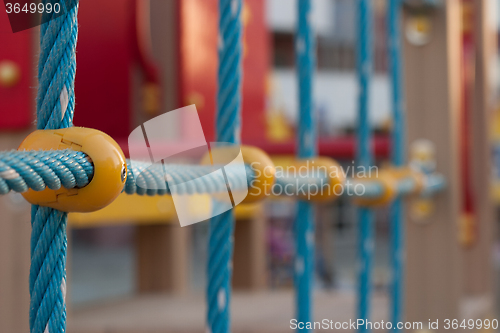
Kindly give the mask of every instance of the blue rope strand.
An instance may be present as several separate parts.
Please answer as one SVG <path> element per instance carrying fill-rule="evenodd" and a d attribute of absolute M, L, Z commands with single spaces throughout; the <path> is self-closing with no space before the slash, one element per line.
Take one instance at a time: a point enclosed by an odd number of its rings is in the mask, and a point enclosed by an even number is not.
<path fill-rule="evenodd" d="M 21 193 L 26 191 L 30 188 L 37 191 L 43 190 L 47 187 L 54 190 L 62 188 L 71 189 L 88 185 L 93 178 L 94 166 L 83 152 L 68 149 L 55 151 L 12 151 L 0 152 L 0 196 L 13 191 Z M 213 172 L 224 167 L 228 182 L 232 190 L 241 190 L 252 186 L 254 175 L 251 165 L 245 165 L 247 178 L 241 179 L 238 167 L 215 165 L 211 166 L 199 165 L 179 165 L 171 164 L 151 166 L 137 161 L 133 162 L 127 159 L 128 169 L 128 174 L 125 186 L 123 191 L 128 194 L 148 195 L 150 196 L 171 194 L 170 183 L 177 185 L 174 190 L 176 194 L 199 194 L 227 192 L 225 181 L 222 174 Z M 298 193 L 305 192 L 310 189 L 330 191 L 329 180 L 327 173 L 319 171 L 309 175 L 287 174 L 280 174 L 275 180 L 275 187 L 272 194 L 294 196 Z M 361 181 L 364 188 L 364 193 L 356 193 L 355 188 L 360 181 L 356 179 L 349 179 L 346 183 L 345 195 L 359 196 L 373 199 L 382 196 L 385 190 L 383 185 L 376 181 Z M 422 195 L 428 196 L 443 189 L 445 185 L 444 178 L 438 174 L 425 175 L 425 183 Z M 401 196 L 414 192 L 417 185 L 414 178 L 402 178 L 397 185 L 397 193 Z M 169 182 L 165 178 L 165 174 L 169 177 Z"/>
<path fill-rule="evenodd" d="M 11 190 L 18 192 L 25 192 L 30 188 L 36 191 L 44 190 L 47 187 L 51 189 L 56 190 L 62 187 L 67 188 L 82 187 L 88 184 L 93 176 L 93 166 L 84 153 L 71 150 L 64 150 L 60 151 L 16 151 L 0 152 L 0 179 L 5 182 L 5 189 L 0 189 L 0 195 L 6 194 Z"/>
<path fill-rule="evenodd" d="M 66 281 L 66 260 L 67 238 L 66 232 L 67 214 L 50 208 L 33 205 L 31 217 L 32 228 L 31 245 L 30 294 L 30 333 L 62 333 L 66 331 L 66 308 L 65 303 Z M 37 129 L 54 129 L 72 126 L 74 107 L 74 81 L 76 69 L 77 16 L 78 5 L 67 9 L 62 2 L 63 8 L 66 13 L 43 24 L 40 30 L 40 52 L 38 77 L 39 83 L 37 102 Z M 82 167 L 75 179 L 76 186 L 85 183 L 85 170 Z M 60 167 L 69 167 L 69 160 L 60 160 Z"/>
<path fill-rule="evenodd" d="M 357 152 L 358 166 L 368 168 L 372 162 L 369 115 L 369 103 L 370 83 L 372 68 L 372 11 L 371 4 L 372 0 L 357 0 L 357 39 L 358 43 L 357 48 L 357 74 L 359 90 L 358 113 L 358 133 Z M 359 231 L 358 240 L 358 262 L 359 266 L 358 279 L 357 318 L 368 320 L 370 317 L 370 303 L 372 290 L 371 279 L 373 261 L 374 239 L 374 222 L 372 210 L 365 208 L 358 208 Z M 369 332 L 365 325 L 358 331 L 363 332 Z"/>
<path fill-rule="evenodd" d="M 313 102 L 313 83 L 315 68 L 315 38 L 310 18 L 312 11 L 310 0 L 299 0 L 297 5 L 298 15 L 298 23 L 296 39 L 296 53 L 299 90 L 298 150 L 297 155 L 299 159 L 306 159 L 317 155 L 316 120 Z M 314 274 L 314 221 L 315 217 L 313 204 L 305 201 L 298 201 L 296 208 L 296 215 L 294 223 L 295 245 L 296 246 L 294 280 L 296 295 L 296 317 L 299 322 L 312 322 L 313 302 L 312 298 Z M 301 332 L 311 332 L 307 329 L 302 329 Z"/>
<path fill-rule="evenodd" d="M 216 123 L 216 141 L 240 144 L 241 110 L 242 62 L 242 25 L 241 20 L 242 0 L 219 0 L 219 53 L 218 86 Z M 209 232 L 207 279 L 207 321 L 208 331 L 212 333 L 230 333 L 230 309 L 234 221 L 234 216 L 231 210 L 210 219 Z"/>
<path fill-rule="evenodd" d="M 391 79 L 393 122 L 392 139 L 392 162 L 395 167 L 402 167 L 405 163 L 405 145 L 406 141 L 405 132 L 405 119 L 404 100 L 402 76 L 401 31 L 401 0 L 389 0 L 387 17 L 388 37 L 388 46 L 389 64 Z M 405 235 L 405 212 L 402 198 L 398 197 L 392 204 L 391 209 L 390 220 L 392 233 L 391 238 L 391 261 L 392 271 L 390 284 L 391 302 L 390 317 L 394 328 L 396 323 L 403 321 L 404 305 L 404 260 L 405 246 L 404 241 Z M 395 328 L 396 333 L 403 331 Z"/>

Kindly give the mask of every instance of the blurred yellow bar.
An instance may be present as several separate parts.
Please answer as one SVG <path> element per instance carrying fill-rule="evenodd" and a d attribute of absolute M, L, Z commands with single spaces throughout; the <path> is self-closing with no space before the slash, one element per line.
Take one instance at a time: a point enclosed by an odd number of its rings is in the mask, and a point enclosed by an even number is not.
<path fill-rule="evenodd" d="M 69 222 L 72 227 L 81 228 L 120 225 L 140 225 L 167 224 L 178 223 L 176 211 L 171 196 L 149 196 L 129 195 L 122 193 L 112 204 L 101 210 L 90 213 L 75 213 L 69 214 Z M 250 219 L 257 216 L 262 213 L 262 203 L 238 205 L 235 209 L 235 217 L 237 220 L 246 219 Z M 293 155 L 279 155 L 271 157 L 276 166 L 285 167 L 292 164 L 295 158 Z M 200 206 L 198 201 L 198 205 L 195 207 L 197 211 L 202 212 L 211 209 L 210 202 Z"/>
<path fill-rule="evenodd" d="M 113 203 L 101 210 L 90 213 L 73 213 L 69 215 L 69 222 L 72 227 L 81 228 L 120 225 L 138 225 L 165 224 L 178 223 L 177 216 L 173 202 L 172 197 L 168 195 L 160 196 L 149 196 L 129 195 L 122 193 Z M 238 205 L 235 210 L 235 215 L 236 219 L 250 219 L 256 216 L 262 212 L 262 207 L 261 203 L 254 204 Z M 196 209 L 198 212 L 210 210 L 211 206 L 208 200 L 204 205 L 200 205 L 198 199 Z"/>

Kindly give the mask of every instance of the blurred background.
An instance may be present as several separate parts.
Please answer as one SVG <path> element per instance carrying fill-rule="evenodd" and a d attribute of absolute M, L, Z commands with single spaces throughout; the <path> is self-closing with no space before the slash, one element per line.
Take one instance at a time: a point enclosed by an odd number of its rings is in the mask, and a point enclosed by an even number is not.
<path fill-rule="evenodd" d="M 500 245 L 497 233 L 500 174 L 500 113 L 497 44 L 500 13 L 499 0 L 447 0 L 438 7 L 422 11 L 406 8 L 403 29 L 408 110 L 409 148 L 413 139 L 429 139 L 438 170 L 446 176 L 450 188 L 435 200 L 408 199 L 408 318 L 427 318 L 426 307 L 436 310 L 435 318 L 451 315 L 461 318 L 498 318 L 495 274 L 500 263 Z M 131 130 L 150 118 L 185 105 L 196 104 L 207 140 L 213 142 L 217 61 L 217 0 L 85 0 L 80 3 L 77 61 L 75 125 L 101 129 L 117 140 L 127 155 L 126 141 Z M 135 200 L 123 196 L 101 212 L 70 215 L 68 286 L 69 332 L 202 332 L 204 325 L 204 302 L 208 222 L 180 228 L 170 198 L 145 197 Z M 288 165 L 295 154 L 298 98 L 295 65 L 296 2 L 289 0 L 244 0 L 243 19 L 244 28 L 243 143 L 262 147 L 278 165 Z M 293 316 L 293 238 L 294 200 L 274 197 L 260 204 L 236 209 L 234 276 L 234 332 L 289 332 L 289 321 Z M 358 91 L 356 77 L 356 0 L 312 0 L 317 46 L 317 72 L 314 84 L 314 102 L 318 117 L 320 154 L 333 157 L 346 167 L 354 165 Z M 357 229 L 356 210 L 349 198 L 342 197 L 336 202 L 317 206 L 315 277 L 317 319 L 347 320 L 355 318 Z M 6 13 L 0 15 L 0 149 L 15 149 L 34 124 L 38 27 L 12 34 Z M 29 206 L 18 193 L 0 198 L 0 326 L 13 333 L 27 331 L 29 248 Z M 387 53 L 386 0 L 373 0 L 374 66 L 370 104 L 374 154 L 378 165 L 386 164 L 390 153 L 391 101 Z M 373 276 L 374 289 L 373 320 L 388 318 L 387 299 L 390 277 L 388 208 L 376 208 L 376 253 Z M 176 119 L 164 130 L 173 136 L 190 137 L 189 128 L 183 127 L 183 119 Z"/>

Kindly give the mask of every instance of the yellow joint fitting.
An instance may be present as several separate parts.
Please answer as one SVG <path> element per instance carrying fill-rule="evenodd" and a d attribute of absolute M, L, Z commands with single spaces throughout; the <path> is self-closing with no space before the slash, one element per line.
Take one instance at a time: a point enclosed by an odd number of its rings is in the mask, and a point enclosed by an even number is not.
<path fill-rule="evenodd" d="M 379 170 L 376 174 L 369 177 L 363 178 L 357 178 L 356 181 L 360 183 L 376 182 L 382 185 L 383 189 L 383 194 L 379 197 L 375 198 L 357 197 L 353 198 L 354 203 L 360 206 L 370 207 L 379 206 L 383 206 L 388 204 L 394 200 L 397 195 L 397 185 L 398 179 L 396 174 L 391 170 Z"/>
<path fill-rule="evenodd" d="M 103 208 L 109 204 L 121 193 L 125 183 L 127 172 L 127 167 L 124 155 L 118 144 L 108 135 L 97 130 L 79 127 L 72 127 L 63 129 L 51 130 L 37 130 L 26 137 L 17 150 L 23 151 L 30 150 L 59 150 L 70 149 L 83 152 L 89 156 L 94 166 L 94 175 L 90 183 L 82 188 L 66 189 L 62 187 L 58 190 L 47 189 L 38 192 L 31 189 L 21 195 L 32 204 L 50 207 L 67 212 L 92 212 Z"/>
<path fill-rule="evenodd" d="M 268 196 L 272 191 L 273 184 L 274 186 L 276 169 L 274 164 L 267 154 L 262 150 L 255 147 L 242 145 L 242 146 L 217 147 L 211 148 L 209 156 L 205 156 L 202 160 L 202 164 L 228 164 L 237 154 L 234 150 L 239 147 L 245 164 L 250 165 L 254 173 L 254 178 L 248 189 L 248 193 L 244 200 L 241 203 L 245 204 L 258 202 Z"/>
<path fill-rule="evenodd" d="M 255 174 L 254 173 L 254 178 L 248 190 L 248 194 L 242 203 L 252 203 L 257 202 L 269 196 L 272 191 L 272 188 L 275 182 L 276 167 L 268 155 L 262 150 L 258 148 L 250 146 L 241 146 L 242 155 L 246 165 L 250 165 Z"/>
<path fill-rule="evenodd" d="M 326 202 L 334 200 L 344 191 L 337 191 L 337 186 L 342 186 L 345 182 L 345 175 L 340 165 L 335 160 L 325 157 L 315 157 L 310 159 L 304 159 L 296 160 L 291 164 L 299 173 L 302 168 L 308 168 L 308 174 L 313 177 L 318 176 L 322 173 L 325 172 L 328 178 L 328 188 L 319 189 L 317 193 L 313 194 L 309 193 L 306 195 L 299 195 L 298 197 L 303 200 L 308 200 L 316 202 Z"/>
<path fill-rule="evenodd" d="M 386 170 L 391 173 L 397 181 L 402 180 L 408 178 L 412 178 L 415 183 L 415 188 L 413 192 L 414 194 L 418 194 L 424 189 L 425 181 L 425 177 L 423 173 L 419 171 L 412 169 L 408 167 L 390 167 Z"/>

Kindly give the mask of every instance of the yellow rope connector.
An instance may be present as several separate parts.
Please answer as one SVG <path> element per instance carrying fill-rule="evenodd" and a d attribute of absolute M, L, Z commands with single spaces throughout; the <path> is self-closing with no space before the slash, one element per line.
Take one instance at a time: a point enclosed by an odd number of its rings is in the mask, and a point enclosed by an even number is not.
<path fill-rule="evenodd" d="M 391 172 L 398 182 L 399 181 L 409 178 L 413 180 L 415 185 L 414 189 L 412 193 L 419 193 L 423 190 L 425 183 L 425 177 L 423 173 L 415 170 L 409 167 L 402 167 L 398 168 L 394 167 L 388 167 L 387 171 Z"/>
<path fill-rule="evenodd" d="M 59 150 L 70 149 L 83 152 L 91 159 L 94 166 L 94 175 L 90 183 L 82 188 L 67 189 L 62 187 L 57 190 L 46 189 L 38 192 L 31 189 L 21 195 L 32 204 L 50 207 L 66 212 L 92 212 L 103 208 L 112 202 L 122 191 L 126 180 L 127 168 L 125 157 L 120 147 L 111 137 L 104 133 L 94 129 L 79 127 L 71 127 L 57 130 L 38 130 L 33 132 L 25 138 L 18 149 L 22 151 L 31 150 Z"/>
<path fill-rule="evenodd" d="M 296 160 L 292 163 L 292 166 L 296 172 L 300 175 L 303 168 L 307 168 L 308 177 L 316 177 L 321 175 L 319 174 L 325 174 L 328 179 L 328 184 L 314 193 L 308 193 L 306 196 L 302 195 L 297 195 L 300 199 L 313 201 L 314 202 L 326 202 L 336 200 L 342 192 L 342 188 L 345 182 L 345 174 L 339 164 L 333 159 L 325 157 L 314 157 L 316 158 Z M 336 188 L 340 186 L 340 190 Z"/>
<path fill-rule="evenodd" d="M 383 195 L 377 198 L 359 197 L 354 199 L 355 203 L 360 206 L 382 206 L 391 203 L 396 197 L 398 193 L 398 183 L 407 179 L 411 179 L 414 183 L 411 194 L 417 194 L 423 191 L 425 179 L 424 174 L 408 167 L 397 168 L 395 167 L 389 167 L 378 171 L 377 174 L 367 178 L 360 178 L 356 181 L 362 184 L 366 179 L 366 182 L 378 182 L 383 188 Z"/>
<path fill-rule="evenodd" d="M 397 189 L 398 179 L 396 174 L 391 170 L 379 170 L 376 175 L 371 175 L 370 177 L 362 178 L 358 178 L 354 180 L 359 183 L 363 184 L 364 183 L 377 183 L 381 185 L 383 189 L 382 195 L 378 197 L 373 198 L 365 197 L 357 197 L 353 198 L 353 201 L 356 205 L 365 207 L 382 206 L 386 205 L 393 201 L 397 195 Z"/>
<path fill-rule="evenodd" d="M 211 147 L 209 155 L 204 156 L 201 163 L 205 165 L 210 164 L 218 164 L 225 165 L 233 161 L 236 156 L 241 152 L 245 164 L 251 167 L 254 176 L 253 180 L 248 188 L 248 193 L 241 203 L 245 204 L 258 202 L 270 195 L 272 191 L 272 187 L 275 182 L 276 167 L 268 155 L 262 150 L 255 147 L 242 145 L 242 146 L 234 145 L 236 146 L 231 146 Z"/>

